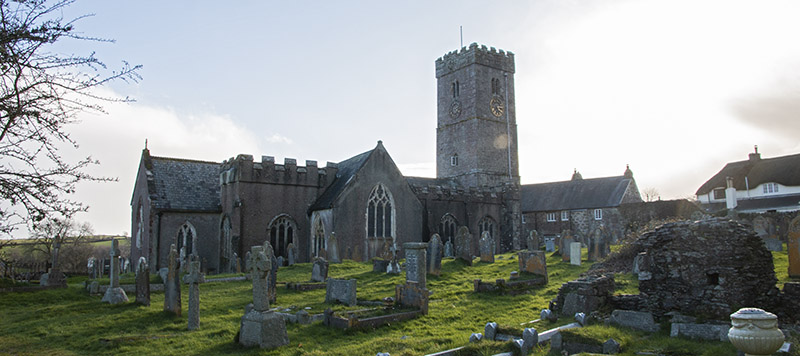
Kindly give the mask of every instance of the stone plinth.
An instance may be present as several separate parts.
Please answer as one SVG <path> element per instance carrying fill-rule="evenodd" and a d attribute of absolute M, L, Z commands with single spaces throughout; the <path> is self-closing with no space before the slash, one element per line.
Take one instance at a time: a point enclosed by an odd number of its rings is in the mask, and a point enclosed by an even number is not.
<path fill-rule="evenodd" d="M 286 330 L 285 322 L 282 316 L 270 311 L 258 311 L 254 309 L 244 315 L 241 320 L 239 339 L 239 343 L 244 346 L 249 347 L 257 346 L 261 348 L 275 348 L 289 344 L 289 339 Z"/>

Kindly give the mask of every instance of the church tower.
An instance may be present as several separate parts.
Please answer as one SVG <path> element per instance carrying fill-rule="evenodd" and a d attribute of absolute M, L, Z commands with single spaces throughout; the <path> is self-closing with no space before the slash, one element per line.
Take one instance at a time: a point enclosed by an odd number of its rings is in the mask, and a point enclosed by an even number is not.
<path fill-rule="evenodd" d="M 514 79 L 515 66 L 513 53 L 473 44 L 458 51 L 451 52 L 436 60 L 437 96 L 438 103 L 437 120 L 437 178 L 454 178 L 465 186 L 499 186 L 509 182 L 519 184 L 517 133 L 515 114 Z"/>

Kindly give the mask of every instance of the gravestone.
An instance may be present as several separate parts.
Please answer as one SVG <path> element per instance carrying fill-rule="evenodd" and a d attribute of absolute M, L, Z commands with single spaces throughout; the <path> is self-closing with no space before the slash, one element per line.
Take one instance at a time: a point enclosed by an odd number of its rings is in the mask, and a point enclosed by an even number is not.
<path fill-rule="evenodd" d="M 110 252 L 111 260 L 110 285 L 101 301 L 113 304 L 117 304 L 125 302 L 128 302 L 128 298 L 124 290 L 120 288 L 119 279 L 119 271 L 118 267 L 119 261 L 118 240 L 112 240 L 112 244 Z"/>
<path fill-rule="evenodd" d="M 495 340 L 497 333 L 498 324 L 495 322 L 489 322 L 485 325 L 484 332 L 484 337 L 488 340 Z"/>
<path fill-rule="evenodd" d="M 356 305 L 357 299 L 356 300 L 357 292 L 357 284 L 356 279 L 337 279 L 329 278 L 327 281 L 325 303 L 330 303 L 339 302 L 351 306 Z"/>
<path fill-rule="evenodd" d="M 87 271 L 90 279 L 96 279 L 97 277 L 96 262 L 96 258 L 94 257 L 90 257 L 87 261 Z"/>
<path fill-rule="evenodd" d="M 426 277 L 427 273 L 426 264 L 426 250 L 428 245 L 426 243 L 418 242 L 412 242 L 410 243 L 404 243 L 403 247 L 405 251 L 406 262 L 406 283 L 411 282 L 416 282 L 419 288 L 426 288 Z"/>
<path fill-rule="evenodd" d="M 594 232 L 592 236 L 589 241 L 588 252 L 588 261 L 598 261 L 605 258 L 610 252 L 610 239 L 605 228 L 599 226 Z"/>
<path fill-rule="evenodd" d="M 277 266 L 281 267 L 284 266 L 284 260 L 283 256 L 277 256 L 276 260 Z"/>
<path fill-rule="evenodd" d="M 336 237 L 335 232 L 331 232 L 331 234 L 326 245 L 328 249 L 328 261 L 335 263 L 340 263 L 341 261 L 339 254 L 338 241 Z"/>
<path fill-rule="evenodd" d="M 267 292 L 269 284 L 270 272 L 272 268 L 272 258 L 265 253 L 265 246 L 252 246 L 250 253 L 250 258 L 247 262 L 253 283 L 253 301 L 252 308 L 248 306 L 244 315 L 241 320 L 239 336 L 238 340 L 241 345 L 249 347 L 256 346 L 263 348 L 275 348 L 289 343 L 285 322 L 282 316 L 270 311 L 269 296 Z"/>
<path fill-rule="evenodd" d="M 250 279 L 252 275 L 248 272 L 250 269 L 249 264 L 251 251 L 247 251 L 244 257 L 244 271 L 246 271 L 245 275 L 247 280 L 251 280 Z"/>
<path fill-rule="evenodd" d="M 442 249 L 442 243 L 440 238 L 438 234 L 433 234 L 428 244 L 427 249 L 427 273 L 439 276 L 441 271 Z"/>
<path fill-rule="evenodd" d="M 561 235 L 558 241 L 558 248 L 561 254 L 563 262 L 570 262 L 570 244 L 577 241 L 572 235 L 571 230 L 565 230 Z"/>
<path fill-rule="evenodd" d="M 545 251 L 522 251 L 518 253 L 519 265 L 520 271 L 540 275 L 545 277 L 545 282 L 547 282 L 548 278 L 546 260 L 546 255 Z"/>
<path fill-rule="evenodd" d="M 237 274 L 242 273 L 241 262 L 237 253 L 234 252 L 233 255 L 233 260 L 235 265 L 235 269 L 234 269 Z"/>
<path fill-rule="evenodd" d="M 467 265 L 472 266 L 472 251 L 471 242 L 472 238 L 468 228 L 465 226 L 463 226 L 458 229 L 458 233 L 455 237 L 455 257 L 464 261 Z"/>
<path fill-rule="evenodd" d="M 756 233 L 764 242 L 768 250 L 773 251 L 782 251 L 782 243 L 778 236 L 776 227 L 772 220 L 759 214 L 752 222 L 753 228 Z"/>
<path fill-rule="evenodd" d="M 297 249 L 293 243 L 289 243 L 287 247 L 287 263 L 290 267 L 291 266 L 295 264 L 297 259 Z"/>
<path fill-rule="evenodd" d="M 445 242 L 444 247 L 444 257 L 454 257 L 454 248 L 452 242 L 449 240 Z"/>
<path fill-rule="evenodd" d="M 385 260 L 392 260 L 393 257 L 392 246 L 389 239 L 385 239 L 380 251 L 379 257 Z"/>
<path fill-rule="evenodd" d="M 315 257 L 312 269 L 312 275 L 311 280 L 317 282 L 325 282 L 328 277 L 328 271 L 329 263 L 324 259 L 319 257 Z"/>
<path fill-rule="evenodd" d="M 545 237 L 544 239 L 545 243 L 545 251 L 548 252 L 554 252 L 556 249 L 555 239 L 553 238 L 549 238 Z"/>
<path fill-rule="evenodd" d="M 136 269 L 136 275 L 135 279 L 136 283 L 136 297 L 135 301 L 140 304 L 148 306 L 150 305 L 150 278 L 148 265 L 145 257 L 143 256 L 139 258 Z"/>
<path fill-rule="evenodd" d="M 529 251 L 534 251 L 539 250 L 539 235 L 537 231 L 536 230 L 532 230 L 529 234 L 527 239 L 526 240 L 526 246 Z"/>
<path fill-rule="evenodd" d="M 800 277 L 800 215 L 791 220 L 788 230 L 788 263 L 789 261 L 788 273 L 790 277 Z"/>
<path fill-rule="evenodd" d="M 574 265 L 580 266 L 581 264 L 581 243 L 579 242 L 572 242 L 570 245 L 570 253 L 569 255 L 571 264 Z"/>
<path fill-rule="evenodd" d="M 179 257 L 175 244 L 171 244 L 168 259 L 168 269 L 167 276 L 164 287 L 165 294 L 164 305 L 164 311 L 180 316 L 181 314 L 181 307 L 180 284 L 178 273 L 180 264 Z"/>
<path fill-rule="evenodd" d="M 188 325 L 188 330 L 194 330 L 199 328 L 199 311 L 200 297 L 199 284 L 205 282 L 204 276 L 200 270 L 201 264 L 196 255 L 192 255 L 188 268 L 188 274 L 183 277 L 183 282 L 189 284 L 189 294 Z"/>
<path fill-rule="evenodd" d="M 494 241 L 491 237 L 488 231 L 484 231 L 479 241 L 480 257 L 480 262 L 485 262 L 494 263 Z"/>
<path fill-rule="evenodd" d="M 268 284 L 267 291 L 269 298 L 269 303 L 275 303 L 277 299 L 277 290 L 276 286 L 277 280 L 277 272 L 280 266 L 276 257 L 272 246 L 269 241 L 265 241 L 263 247 L 263 251 L 268 258 L 270 258 L 271 265 L 269 278 L 268 279 Z"/>

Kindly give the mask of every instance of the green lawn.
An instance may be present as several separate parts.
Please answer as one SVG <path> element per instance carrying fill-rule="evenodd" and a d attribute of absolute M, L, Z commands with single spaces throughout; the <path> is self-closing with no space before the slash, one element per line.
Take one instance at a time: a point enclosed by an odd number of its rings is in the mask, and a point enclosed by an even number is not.
<path fill-rule="evenodd" d="M 89 296 L 82 288 L 82 279 L 71 279 L 69 289 L 24 293 L 0 294 L 0 354 L 31 355 L 107 355 L 111 354 L 170 355 L 258 354 L 263 355 L 374 355 L 378 352 L 388 352 L 394 355 L 417 355 L 463 346 L 472 332 L 482 332 L 486 322 L 493 321 L 508 328 L 522 328 L 519 324 L 538 318 L 539 313 L 556 295 L 562 283 L 578 278 L 590 266 L 586 262 L 581 266 L 574 266 L 560 261 L 560 256 L 548 256 L 550 283 L 529 293 L 513 296 L 472 293 L 473 279 L 493 280 L 507 277 L 519 267 L 514 254 L 503 254 L 492 264 L 476 262 L 472 268 L 450 258 L 443 261 L 441 277 L 428 276 L 428 287 L 432 292 L 428 316 L 368 331 L 346 331 L 328 328 L 317 322 L 309 325 L 287 324 L 290 344 L 274 350 L 247 349 L 233 343 L 245 305 L 252 301 L 251 282 L 212 282 L 201 285 L 201 325 L 198 331 L 187 331 L 187 290 L 182 291 L 184 315 L 179 318 L 162 313 L 164 295 L 160 292 L 152 293 L 150 308 L 131 303 L 113 306 L 100 302 L 101 296 Z M 405 276 L 373 273 L 371 264 L 346 261 L 340 264 L 331 264 L 329 276 L 335 278 L 357 278 L 359 300 L 377 300 L 394 295 L 395 285 L 403 282 Z M 647 350 L 653 342 L 679 343 L 698 346 L 690 349 L 700 351 L 686 355 L 711 355 L 705 351 L 715 347 L 728 350 L 724 343 L 702 343 L 683 340 L 672 340 L 663 335 L 649 336 L 618 328 L 597 326 L 580 331 L 599 340 L 607 335 L 618 335 L 628 355 L 636 350 Z M 320 313 L 330 305 L 323 304 L 325 290 L 298 292 L 279 287 L 276 306 L 294 312 L 309 306 L 311 313 Z M 299 282 L 310 280 L 311 264 L 305 263 L 279 269 L 278 282 Z M 507 344 L 486 342 L 472 347 L 466 354 L 483 355 L 509 350 Z M 629 275 L 618 275 L 620 293 L 635 293 L 639 283 Z M 556 323 L 540 322 L 531 325 L 541 331 L 573 321 L 563 317 Z M 548 345 L 534 353 L 543 356 L 549 352 Z M 344 306 L 334 306 L 335 310 L 348 309 Z"/>

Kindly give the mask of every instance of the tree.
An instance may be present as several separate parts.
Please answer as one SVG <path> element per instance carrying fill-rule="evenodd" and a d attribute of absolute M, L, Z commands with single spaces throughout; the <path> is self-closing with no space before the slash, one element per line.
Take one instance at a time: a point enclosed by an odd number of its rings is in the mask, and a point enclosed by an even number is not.
<path fill-rule="evenodd" d="M 52 259 L 54 248 L 58 245 L 61 251 L 83 244 L 87 238 L 94 235 L 92 225 L 88 223 L 79 224 L 71 219 L 50 217 L 35 223 L 32 230 L 32 237 L 36 240 L 29 250 L 39 252 L 44 255 L 48 262 Z"/>
<path fill-rule="evenodd" d="M 644 196 L 646 202 L 650 202 L 658 200 L 660 200 L 660 195 L 657 189 L 653 187 L 648 187 L 650 188 L 645 188 L 642 192 Z"/>
<path fill-rule="evenodd" d="M 98 163 L 90 157 L 74 162 L 66 161 L 59 150 L 63 146 L 77 148 L 77 142 L 71 138 L 65 127 L 76 122 L 76 115 L 83 111 L 103 112 L 103 107 L 97 103 L 131 100 L 98 96 L 95 89 L 112 81 L 136 81 L 140 79 L 138 72 L 141 66 L 131 66 L 125 63 L 119 71 L 111 71 L 92 53 L 88 55 L 64 55 L 53 52 L 53 44 L 65 39 L 89 41 L 109 41 L 80 35 L 74 29 L 75 23 L 83 17 L 67 20 L 62 19 L 62 10 L 75 0 L 0 0 L 0 133 L 0 235 L 8 236 L 21 225 L 31 226 L 53 215 L 68 220 L 77 212 L 86 210 L 86 206 L 68 197 L 80 181 L 106 181 L 114 179 L 93 176 L 84 172 L 87 166 Z"/>

